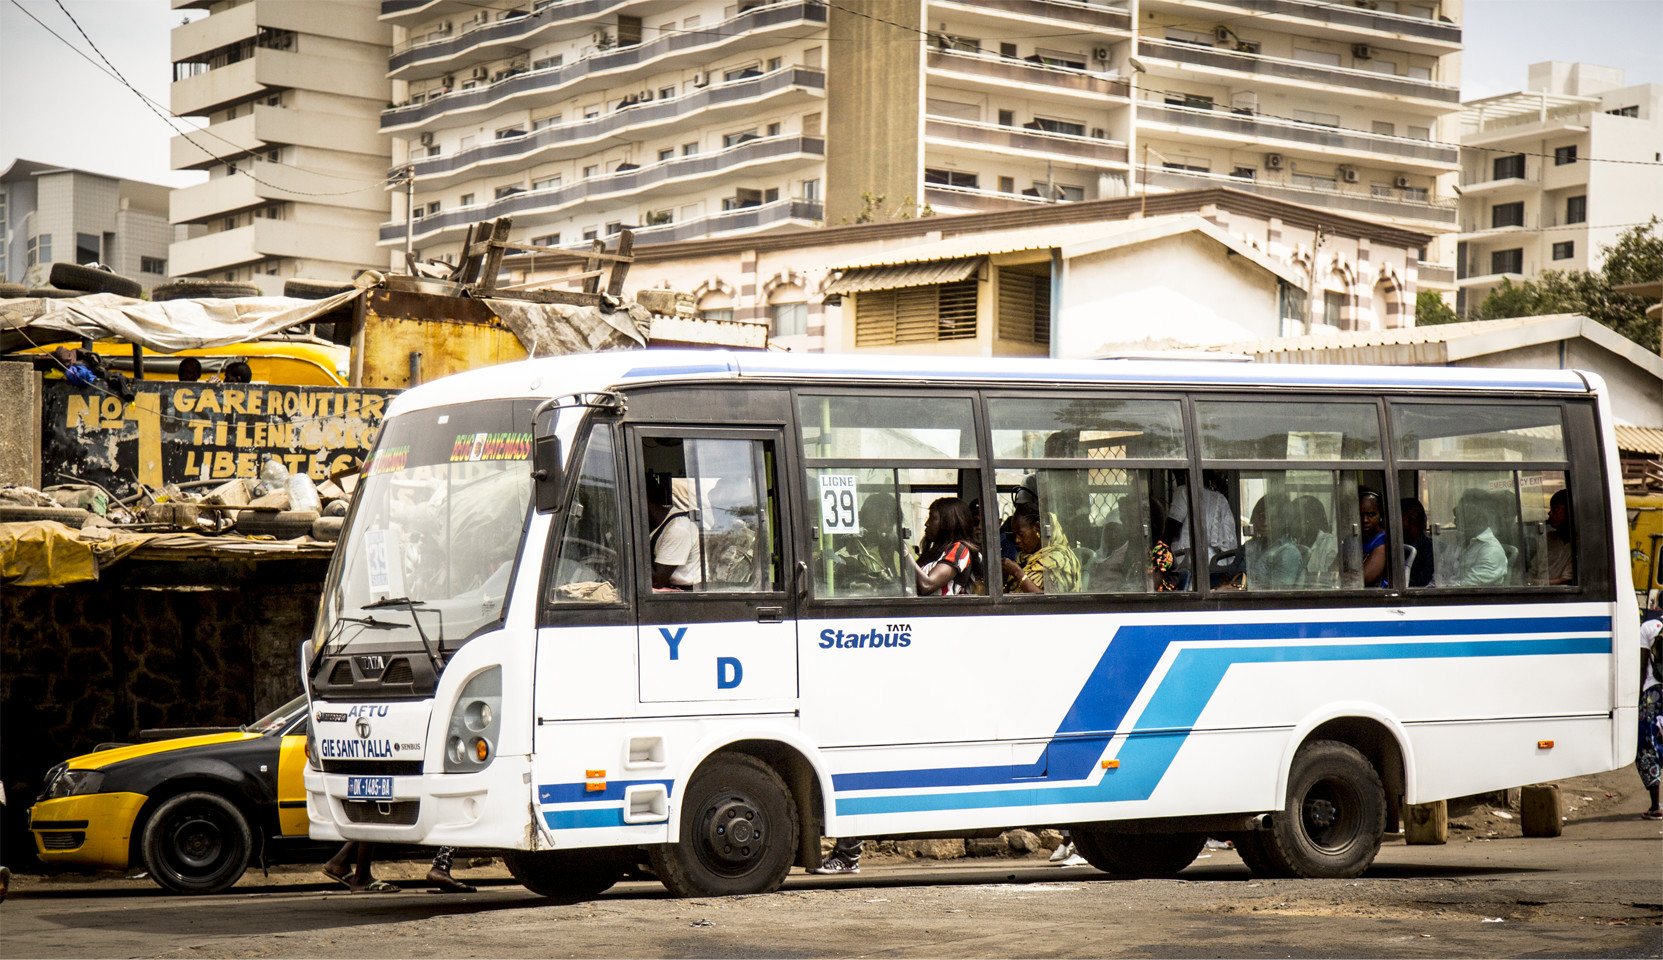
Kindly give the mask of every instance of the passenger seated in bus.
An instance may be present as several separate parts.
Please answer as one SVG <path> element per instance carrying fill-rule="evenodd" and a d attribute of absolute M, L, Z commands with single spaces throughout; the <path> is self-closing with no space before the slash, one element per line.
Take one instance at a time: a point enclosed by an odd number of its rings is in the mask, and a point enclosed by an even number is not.
<path fill-rule="evenodd" d="M 834 569 L 839 592 L 893 593 L 902 583 L 899 517 L 896 498 L 888 492 L 876 492 L 868 495 L 859 508 L 859 533 L 843 536 L 834 554 Z"/>
<path fill-rule="evenodd" d="M 652 524 L 650 543 L 652 558 L 652 581 L 654 590 L 690 590 L 702 582 L 702 569 L 699 532 L 691 516 L 696 504 L 694 481 L 690 478 L 672 478 L 669 485 L 670 503 L 663 503 L 662 495 L 652 497 L 649 506 L 649 520 Z"/>
<path fill-rule="evenodd" d="M 909 553 L 903 552 L 920 597 L 968 594 L 974 576 L 973 565 L 978 549 L 974 543 L 973 522 L 970 510 L 965 501 L 957 497 L 945 497 L 936 500 L 929 507 L 923 539 L 916 559 Z"/>
<path fill-rule="evenodd" d="M 1409 575 L 1408 587 L 1426 587 L 1432 585 L 1435 575 L 1435 547 L 1432 539 L 1428 534 L 1428 519 L 1424 505 L 1415 497 L 1404 497 L 1400 502 L 1402 524 L 1405 541 L 1415 552 Z"/>
<path fill-rule="evenodd" d="M 1239 545 L 1239 534 L 1236 516 L 1224 491 L 1226 482 L 1218 471 L 1208 470 L 1203 473 L 1204 484 L 1199 496 L 1200 507 L 1206 522 L 1206 567 L 1210 568 L 1212 560 L 1217 554 L 1236 549 Z M 1174 470 L 1173 476 L 1180 489 L 1174 492 L 1166 527 L 1164 539 L 1181 551 L 1189 548 L 1189 499 L 1182 491 L 1187 488 L 1188 471 Z"/>
<path fill-rule="evenodd" d="M 1242 546 L 1244 584 L 1247 589 L 1288 589 L 1299 585 L 1306 558 L 1296 541 L 1297 527 L 1293 520 L 1293 505 L 1283 494 L 1267 493 L 1255 505 L 1249 517 L 1254 536 Z"/>
<path fill-rule="evenodd" d="M 1567 488 L 1554 493 L 1550 500 L 1547 520 L 1548 528 L 1544 546 L 1532 560 L 1529 575 L 1529 583 L 1556 585 L 1572 583 L 1574 578 L 1573 549 L 1573 527 L 1569 506 L 1570 496 Z"/>
<path fill-rule="evenodd" d="M 1028 593 L 1077 593 L 1080 586 L 1080 563 L 1055 513 L 1049 516 L 1049 531 L 1044 529 L 1037 507 L 1024 503 L 1014 511 L 1011 518 L 1012 535 L 1019 550 L 1018 561 L 1002 560 L 1006 591 Z"/>
<path fill-rule="evenodd" d="M 1360 487 L 1358 497 L 1362 543 L 1363 577 L 1365 588 L 1384 588 L 1390 586 L 1387 557 L 1387 539 L 1380 495 L 1375 491 Z"/>
<path fill-rule="evenodd" d="M 1306 554 L 1304 573 L 1306 583 L 1312 586 L 1333 587 L 1336 582 L 1338 551 L 1338 541 L 1331 528 L 1328 514 L 1319 498 L 1306 494 L 1293 501 L 1299 532 L 1296 539 Z"/>
<path fill-rule="evenodd" d="M 1489 496 L 1486 492 L 1469 488 L 1462 495 L 1454 511 L 1457 528 L 1464 543 L 1459 555 L 1456 586 L 1490 586 L 1503 585 L 1508 582 L 1510 570 L 1509 557 L 1494 533 L 1495 524 Z"/>

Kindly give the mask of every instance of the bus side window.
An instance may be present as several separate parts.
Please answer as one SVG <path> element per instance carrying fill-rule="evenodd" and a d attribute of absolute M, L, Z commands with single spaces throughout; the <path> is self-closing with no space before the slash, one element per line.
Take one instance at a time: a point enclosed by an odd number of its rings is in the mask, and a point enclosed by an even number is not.
<path fill-rule="evenodd" d="M 1418 542 L 1433 549 L 1430 582 L 1420 583 L 1427 569 L 1417 547 L 1415 563 L 1423 571 L 1411 580 L 1411 586 L 1481 588 L 1564 585 L 1576 583 L 1574 523 L 1561 407 L 1556 404 L 1465 404 L 1401 403 L 1391 406 L 1399 458 L 1415 487 L 1403 489 L 1406 538 L 1416 545 L 1409 516 L 1424 511 L 1424 535 Z"/>
<path fill-rule="evenodd" d="M 648 545 L 654 590 L 674 593 L 765 592 L 781 590 L 775 489 L 770 481 L 774 462 L 773 443 L 749 439 L 643 437 L 642 453 L 646 472 L 642 480 L 649 521 Z"/>
<path fill-rule="evenodd" d="M 548 600 L 549 604 L 614 604 L 623 600 L 624 581 L 619 575 L 619 546 L 622 540 L 613 430 L 610 424 L 593 425 L 584 451 L 571 504 L 563 515 L 564 529 L 555 553 Z"/>

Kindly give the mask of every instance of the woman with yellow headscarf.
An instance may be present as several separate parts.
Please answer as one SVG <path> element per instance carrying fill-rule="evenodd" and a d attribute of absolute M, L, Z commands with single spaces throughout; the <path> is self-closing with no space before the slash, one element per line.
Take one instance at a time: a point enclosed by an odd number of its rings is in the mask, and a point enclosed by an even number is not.
<path fill-rule="evenodd" d="M 1042 529 L 1037 507 L 1025 502 L 1017 507 L 1011 519 L 1011 531 L 1019 552 L 1018 561 L 1004 560 L 1002 566 L 1006 576 L 1006 592 L 1042 593 L 1070 593 L 1079 591 L 1081 571 L 1079 559 L 1072 549 L 1055 513 L 1048 515 L 1049 535 L 1042 546 Z"/>

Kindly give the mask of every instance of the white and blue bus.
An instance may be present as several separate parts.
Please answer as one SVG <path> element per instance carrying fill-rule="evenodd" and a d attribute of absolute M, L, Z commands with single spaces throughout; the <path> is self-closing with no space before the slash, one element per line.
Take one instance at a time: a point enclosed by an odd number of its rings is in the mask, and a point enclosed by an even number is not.
<path fill-rule="evenodd" d="M 644 351 L 536 360 L 447 377 L 397 397 L 364 470 L 303 661 L 311 715 L 306 793 L 313 837 L 501 848 L 516 878 L 543 895 L 581 898 L 608 888 L 644 856 L 675 895 L 710 895 L 774 890 L 794 866 L 818 866 L 823 838 L 972 836 L 1015 826 L 1065 825 L 1091 864 L 1124 875 L 1169 875 L 1188 865 L 1208 837 L 1229 838 L 1257 874 L 1345 878 L 1365 871 L 1406 805 L 1617 768 L 1636 755 L 1637 607 L 1626 582 L 1620 477 L 1609 402 L 1597 377 L 1569 371 L 1284 366 L 1221 362 L 990 360 Z M 975 574 L 960 589 L 921 595 L 909 554 L 924 536 L 932 503 L 954 497 L 976 518 Z M 1014 563 L 1044 580 L 1042 592 L 1003 575 L 1001 526 L 1024 503 L 1041 519 Z M 672 526 L 683 552 L 664 553 Z"/>

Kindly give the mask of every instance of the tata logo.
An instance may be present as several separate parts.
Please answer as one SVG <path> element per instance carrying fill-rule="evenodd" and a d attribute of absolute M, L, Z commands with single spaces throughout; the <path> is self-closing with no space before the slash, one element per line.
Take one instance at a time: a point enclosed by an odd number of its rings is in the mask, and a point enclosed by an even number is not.
<path fill-rule="evenodd" d="M 384 672 L 386 668 L 385 656 L 377 655 L 362 655 L 355 658 L 359 669 L 367 676 L 378 675 Z"/>
<path fill-rule="evenodd" d="M 371 725 L 367 717 L 359 716 L 355 723 L 355 729 L 359 738 L 364 739 L 368 739 L 371 734 Z"/>

